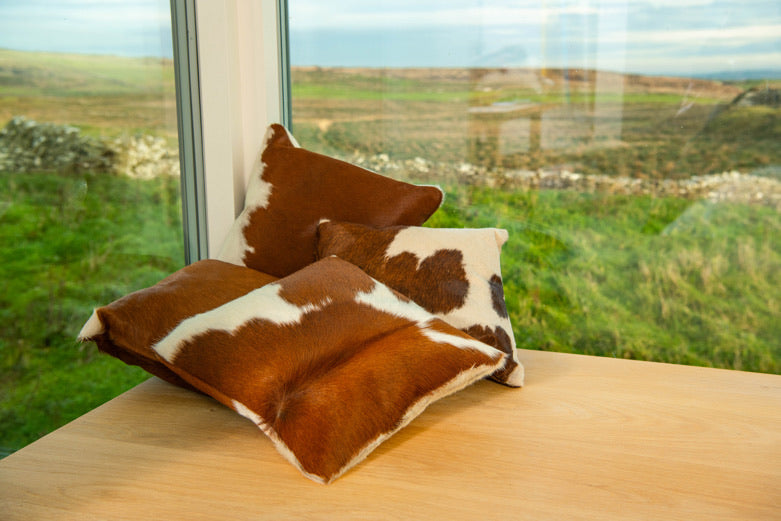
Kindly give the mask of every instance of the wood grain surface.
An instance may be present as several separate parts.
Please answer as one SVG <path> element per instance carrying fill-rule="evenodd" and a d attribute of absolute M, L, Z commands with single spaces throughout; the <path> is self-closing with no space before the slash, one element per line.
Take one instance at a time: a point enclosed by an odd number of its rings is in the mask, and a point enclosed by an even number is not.
<path fill-rule="evenodd" d="M 522 350 L 518 354 L 527 371 L 527 385 L 518 391 L 485 380 L 430 406 L 421 416 L 374 451 L 367 459 L 329 486 L 319 485 L 307 479 L 277 453 L 269 440 L 252 423 L 207 397 L 186 391 L 153 378 L 0 462 L 0 520 L 210 520 L 309 519 L 424 520 L 579 520 L 642 519 L 665 520 L 781 520 L 781 376 Z"/>

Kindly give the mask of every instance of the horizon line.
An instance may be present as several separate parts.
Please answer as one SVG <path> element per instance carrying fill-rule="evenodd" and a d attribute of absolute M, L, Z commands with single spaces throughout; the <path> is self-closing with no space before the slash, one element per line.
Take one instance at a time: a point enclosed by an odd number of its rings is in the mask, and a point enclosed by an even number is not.
<path fill-rule="evenodd" d="M 759 67 L 734 70 L 714 70 L 703 72 L 685 74 L 671 71 L 643 71 L 587 68 L 570 66 L 554 65 L 543 67 L 539 66 L 497 65 L 384 65 L 377 66 L 365 65 L 328 65 L 306 64 L 291 64 L 290 68 L 339 69 L 375 69 L 398 70 L 422 70 L 427 69 L 450 70 L 528 70 L 587 71 L 653 77 L 693 78 L 698 79 L 722 79 L 726 76 L 731 76 L 730 80 L 781 80 L 781 67 Z M 0 46 L 0 51 L 6 51 L 35 54 L 52 54 L 131 59 L 145 59 L 174 61 L 173 56 L 151 54 L 147 55 L 72 51 L 20 49 L 9 47 Z M 763 77 L 753 76 L 749 77 L 740 75 L 751 74 L 755 75 L 761 73 L 771 73 L 773 76 Z"/>

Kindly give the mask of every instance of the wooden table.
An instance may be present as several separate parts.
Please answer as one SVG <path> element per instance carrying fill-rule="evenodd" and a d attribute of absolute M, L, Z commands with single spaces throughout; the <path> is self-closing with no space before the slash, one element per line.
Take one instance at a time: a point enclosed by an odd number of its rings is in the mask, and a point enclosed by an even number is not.
<path fill-rule="evenodd" d="M 0 462 L 0 520 L 121 520 L 366 519 L 574 520 L 578 519 L 735 520 L 781 519 L 781 376 L 521 350 L 527 373 L 527 387 L 516 391 L 485 380 L 430 406 L 423 414 L 332 485 L 323 486 L 306 479 L 275 451 L 271 443 L 253 424 L 209 398 L 151 379 Z"/>

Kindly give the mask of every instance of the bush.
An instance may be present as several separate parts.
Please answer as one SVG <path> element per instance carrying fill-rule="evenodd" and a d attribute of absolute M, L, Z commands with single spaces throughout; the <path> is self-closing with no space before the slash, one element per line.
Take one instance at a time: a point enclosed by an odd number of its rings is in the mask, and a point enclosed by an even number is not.
<path fill-rule="evenodd" d="M 121 138 L 112 141 L 111 146 L 115 153 L 114 172 L 138 179 L 151 179 L 163 176 L 179 178 L 180 172 L 179 158 L 177 151 L 167 147 L 165 139 L 149 135 Z"/>
<path fill-rule="evenodd" d="M 35 172 L 49 171 L 70 173 L 80 171 L 106 172 L 112 169 L 115 153 L 109 146 L 97 139 L 81 135 L 80 131 L 75 127 L 38 122 L 22 117 L 14 117 L 0 132 L 0 171 L 25 172 Z"/>

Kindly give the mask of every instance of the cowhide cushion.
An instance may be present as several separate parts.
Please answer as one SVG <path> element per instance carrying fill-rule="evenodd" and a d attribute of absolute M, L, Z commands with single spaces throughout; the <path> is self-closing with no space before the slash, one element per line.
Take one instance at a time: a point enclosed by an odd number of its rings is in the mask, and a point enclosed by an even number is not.
<path fill-rule="evenodd" d="M 230 230 L 217 257 L 221 260 L 250 267 L 280 277 L 285 276 L 315 261 L 315 239 L 318 222 L 322 219 L 344 220 L 378 226 L 422 224 L 441 204 L 444 195 L 438 187 L 418 186 L 394 180 L 344 162 L 301 148 L 283 126 L 274 123 L 267 131 L 262 149 L 248 184 L 244 209 Z"/>
<path fill-rule="evenodd" d="M 201 260 L 181 269 L 151 287 L 131 293 L 105 306 L 97 308 L 82 328 L 78 338 L 82 341 L 94 341 L 100 350 L 132 365 L 136 365 L 169 382 L 185 387 L 191 387 L 161 361 L 151 347 L 171 331 L 184 319 L 214 308 L 276 280 L 276 278 L 257 271 L 216 260 Z"/>
<path fill-rule="evenodd" d="M 486 343 L 498 348 L 509 355 L 504 366 L 490 377 L 496 381 L 514 387 L 523 386 L 524 370 L 518 359 L 514 336 L 505 303 L 500 263 L 501 248 L 508 238 L 507 230 L 500 229 L 444 229 L 400 226 L 377 229 L 352 223 L 336 222 L 323 222 L 319 227 L 318 256 L 323 257 L 335 255 L 360 267 L 371 276 L 400 292 L 455 327 Z"/>
<path fill-rule="evenodd" d="M 255 423 L 272 440 L 279 452 L 309 478 L 322 483 L 329 483 L 368 455 L 376 447 L 422 412 L 428 404 L 489 374 L 504 363 L 505 354 L 452 327 L 347 262 L 334 257 L 317 262 L 297 272 L 206 313 L 184 321 L 153 348 L 183 378 Z"/>

